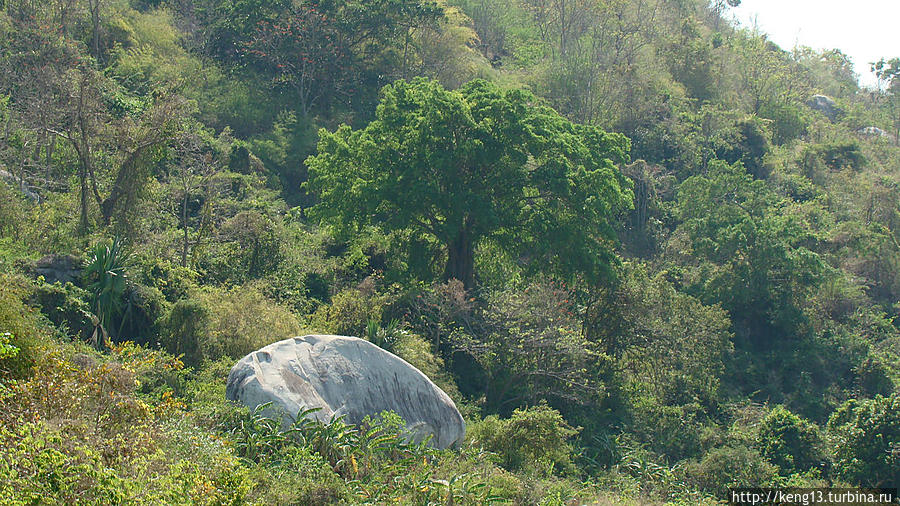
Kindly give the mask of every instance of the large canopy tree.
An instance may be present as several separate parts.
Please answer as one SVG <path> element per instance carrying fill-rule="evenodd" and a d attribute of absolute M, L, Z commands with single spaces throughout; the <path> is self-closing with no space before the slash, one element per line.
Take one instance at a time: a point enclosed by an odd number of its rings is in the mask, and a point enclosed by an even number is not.
<path fill-rule="evenodd" d="M 675 210 L 682 221 L 679 229 L 690 241 L 690 255 L 699 260 L 697 271 L 689 277 L 687 291 L 709 304 L 719 304 L 729 311 L 740 341 L 749 337 L 751 344 L 762 349 L 774 345 L 779 337 L 799 337 L 805 317 L 802 308 L 803 299 L 822 282 L 827 271 L 819 255 L 808 248 L 816 242 L 816 237 L 805 222 L 796 204 L 776 194 L 763 180 L 755 180 L 746 171 L 740 162 L 730 165 L 720 160 L 712 160 L 706 174 L 692 176 L 683 182 L 678 190 Z"/>
<path fill-rule="evenodd" d="M 409 230 L 441 243 L 446 253 L 445 279 L 459 278 L 468 289 L 474 285 L 474 255 L 478 243 L 490 238 L 527 265 L 569 276 L 579 274 L 595 282 L 608 275 L 615 258 L 612 247 L 615 236 L 611 220 L 631 204 L 630 181 L 616 168 L 627 161 L 629 142 L 623 135 L 606 133 L 596 126 L 573 124 L 523 90 L 504 90 L 484 80 L 476 80 L 457 90 L 447 90 L 434 81 L 419 79 L 412 82 L 400 81 L 384 87 L 374 122 L 356 132 L 346 125 L 333 132 L 321 131 L 317 154 L 306 161 L 310 171 L 309 187 L 321 197 L 312 214 L 343 229 L 375 224 L 386 231 Z"/>

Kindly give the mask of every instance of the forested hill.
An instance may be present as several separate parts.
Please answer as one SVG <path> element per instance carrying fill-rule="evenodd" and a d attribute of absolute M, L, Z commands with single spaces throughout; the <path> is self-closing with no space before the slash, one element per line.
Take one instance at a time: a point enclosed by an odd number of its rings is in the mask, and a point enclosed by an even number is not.
<path fill-rule="evenodd" d="M 360 504 L 715 503 L 733 486 L 899 486 L 900 480 L 900 60 L 893 47 L 873 66 L 879 89 L 863 89 L 841 51 L 778 47 L 759 32 L 733 26 L 730 0 L 0 0 L 0 504 Z M 302 424 L 288 433 L 260 413 L 225 401 L 225 378 L 236 360 L 268 343 L 309 333 L 361 336 L 417 366 L 454 400 L 469 426 L 463 447 L 441 452 L 405 442 L 396 414 L 384 413 L 361 426 Z"/>

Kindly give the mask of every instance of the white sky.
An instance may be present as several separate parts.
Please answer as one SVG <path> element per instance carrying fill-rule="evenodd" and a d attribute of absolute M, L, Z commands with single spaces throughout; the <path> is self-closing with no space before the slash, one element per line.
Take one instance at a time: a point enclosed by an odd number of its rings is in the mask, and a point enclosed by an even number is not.
<path fill-rule="evenodd" d="M 900 57 L 900 0 L 743 0 L 741 5 L 731 10 L 744 27 L 752 27 L 754 18 L 761 31 L 769 34 L 769 38 L 785 50 L 790 50 L 797 45 L 809 46 L 815 49 L 839 49 L 851 58 L 862 85 L 874 86 L 875 78 L 870 71 L 870 63 L 883 57 L 887 58 Z"/>

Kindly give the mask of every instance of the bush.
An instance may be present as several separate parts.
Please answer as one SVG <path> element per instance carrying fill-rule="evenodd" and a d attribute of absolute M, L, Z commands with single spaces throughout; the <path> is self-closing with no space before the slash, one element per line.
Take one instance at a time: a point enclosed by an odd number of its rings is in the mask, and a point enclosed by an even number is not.
<path fill-rule="evenodd" d="M 494 414 L 470 427 L 467 435 L 472 445 L 497 454 L 502 466 L 511 471 L 523 471 L 541 476 L 549 476 L 553 474 L 566 474 L 574 471 L 573 455 L 575 450 L 569 440 L 581 430 L 572 428 L 555 409 L 542 404 L 523 410 L 517 408 L 509 419 L 501 419 Z"/>
<path fill-rule="evenodd" d="M 757 451 L 742 445 L 735 445 L 715 448 L 710 451 L 699 461 L 688 462 L 683 469 L 688 481 L 694 486 L 720 499 L 726 499 L 729 488 L 740 487 L 764 487 L 772 484 L 777 474 L 777 468 L 763 458 Z"/>
<path fill-rule="evenodd" d="M 200 299 L 209 312 L 209 324 L 207 337 L 201 344 L 202 358 L 208 360 L 214 360 L 226 356 L 237 359 L 268 344 L 300 334 L 300 326 L 296 317 L 285 308 L 264 297 L 259 290 L 249 284 L 229 290 L 210 289 L 200 294 Z"/>
<path fill-rule="evenodd" d="M 430 344 L 420 336 L 409 332 L 400 332 L 394 342 L 392 351 L 401 358 L 405 360 L 418 369 L 454 400 L 459 405 L 462 397 L 452 377 L 445 369 L 443 360 L 432 353 Z"/>
<path fill-rule="evenodd" d="M 869 356 L 854 369 L 857 387 L 862 395 L 875 397 L 877 395 L 889 396 L 895 389 L 894 383 L 890 376 L 888 367 L 882 359 L 874 356 Z"/>
<path fill-rule="evenodd" d="M 184 390 L 184 396 L 189 402 L 192 409 L 201 418 L 209 414 L 211 418 L 216 418 L 221 411 L 232 411 L 239 408 L 237 404 L 231 403 L 224 403 L 227 378 L 231 369 L 235 364 L 231 358 L 223 357 L 217 360 L 204 362 L 194 370 L 194 373 L 186 383 Z"/>
<path fill-rule="evenodd" d="M 165 315 L 168 304 L 160 291 L 155 288 L 133 283 L 129 283 L 125 291 L 122 319 L 118 327 L 106 330 L 115 332 L 115 336 L 121 341 L 127 340 L 145 344 L 155 343 L 158 339 L 159 333 L 157 322 Z"/>
<path fill-rule="evenodd" d="M 30 299 L 30 303 L 40 308 L 41 312 L 58 328 L 70 335 L 87 338 L 92 327 L 88 314 L 91 312 L 89 303 L 90 293 L 70 283 L 63 285 L 56 283 L 52 284 L 44 283 L 35 287 Z"/>
<path fill-rule="evenodd" d="M 631 412 L 632 422 L 631 431 L 653 451 L 675 461 L 698 455 L 701 450 L 700 434 L 703 428 L 703 421 L 707 418 L 702 407 L 697 403 L 689 403 L 681 405 L 664 405 L 658 398 L 635 395 Z"/>
<path fill-rule="evenodd" d="M 896 486 L 900 481 L 900 394 L 895 393 L 889 397 L 878 396 L 873 399 L 863 400 L 852 399 L 846 402 L 832 414 L 827 424 L 827 430 L 834 449 L 834 475 L 853 484 L 875 487 Z"/>
<path fill-rule="evenodd" d="M 26 305 L 24 301 L 28 294 L 27 282 L 22 278 L 6 274 L 0 274 L 0 333 L 8 334 L 6 345 L 18 349 L 15 353 L 8 354 L 0 359 L 0 380 L 4 377 L 19 378 L 24 377 L 34 365 L 38 347 L 44 339 L 43 333 L 36 310 Z"/>
<path fill-rule="evenodd" d="M 25 221 L 25 203 L 20 192 L 16 191 L 4 180 L 0 180 L 0 238 L 10 237 L 17 241 L 20 237 L 20 231 Z"/>
<path fill-rule="evenodd" d="M 208 270 L 214 279 L 239 283 L 262 277 L 274 272 L 282 261 L 283 256 L 281 248 L 282 234 L 281 227 L 267 216 L 257 211 L 241 211 L 223 224 L 219 233 L 224 242 L 223 249 Z"/>
<path fill-rule="evenodd" d="M 782 145 L 799 138 L 806 134 L 809 122 L 809 120 L 806 116 L 804 109 L 799 106 L 786 102 L 765 103 L 760 112 L 761 116 L 773 121 L 772 129 L 773 131 L 773 140 L 776 145 Z"/>
<path fill-rule="evenodd" d="M 0 429 L 0 487 L 0 504 L 118 504 L 124 502 L 125 494 L 123 489 L 127 486 L 114 470 L 103 464 L 100 454 L 90 447 L 75 444 L 74 448 L 68 436 L 49 429 L 42 422 L 25 424 L 15 427 Z"/>
<path fill-rule="evenodd" d="M 283 451 L 278 462 L 274 463 L 269 462 L 252 468 L 251 475 L 259 485 L 251 497 L 262 504 L 328 504 L 351 503 L 353 499 L 347 486 L 338 474 L 334 472 L 323 458 L 309 447 L 301 446 L 292 446 Z"/>
<path fill-rule="evenodd" d="M 599 343 L 586 338 L 576 316 L 575 293 L 567 287 L 551 280 L 541 280 L 521 289 L 512 288 L 485 293 L 486 306 L 481 314 L 475 313 L 476 319 L 469 316 L 477 306 L 474 298 L 466 298 L 465 291 L 455 292 L 459 295 L 446 299 L 458 308 L 441 325 L 457 353 L 453 361 L 461 378 L 466 363 L 456 357 L 472 357 L 487 377 L 482 382 L 476 373 L 467 373 L 462 388 L 482 387 L 484 393 L 486 409 L 505 414 L 515 406 L 548 400 L 558 406 L 584 406 L 603 398 L 609 357 L 599 352 Z M 447 309 L 434 313 L 439 315 Z"/>
<path fill-rule="evenodd" d="M 853 139 L 848 141 L 827 143 L 820 146 L 818 151 L 824 163 L 833 170 L 840 170 L 844 168 L 850 168 L 854 170 L 860 170 L 866 162 L 859 143 Z"/>
<path fill-rule="evenodd" d="M 201 301 L 196 299 L 182 299 L 175 303 L 161 324 L 160 343 L 165 350 L 174 355 L 182 357 L 185 364 L 194 367 L 199 365 L 203 357 L 202 346 L 207 335 L 209 326 L 209 311 Z"/>
<path fill-rule="evenodd" d="M 154 258 L 153 260 L 140 266 L 140 281 L 143 285 L 157 289 L 162 293 L 166 300 L 173 303 L 188 296 L 197 286 L 197 272 L 165 260 Z"/>
<path fill-rule="evenodd" d="M 360 337 L 366 335 L 367 324 L 372 320 L 381 321 L 383 310 L 393 296 L 389 294 L 377 294 L 375 287 L 375 280 L 372 276 L 364 280 L 357 287 L 344 290 L 332 297 L 331 304 L 321 307 L 312 315 L 310 325 L 319 332 L 325 332 L 334 334 Z"/>
<path fill-rule="evenodd" d="M 799 161 L 799 165 L 804 175 L 817 184 L 824 184 L 824 175 L 822 171 L 825 168 L 836 171 L 846 168 L 850 168 L 854 170 L 860 170 L 866 163 L 866 159 L 862 153 L 860 144 L 855 140 L 846 140 L 814 145 L 805 147 L 801 153 Z"/>
<path fill-rule="evenodd" d="M 761 454 L 778 467 L 783 475 L 789 475 L 813 469 L 819 469 L 826 463 L 822 448 L 823 442 L 816 425 L 798 416 L 782 406 L 777 406 L 769 412 L 760 424 L 757 441 Z"/>

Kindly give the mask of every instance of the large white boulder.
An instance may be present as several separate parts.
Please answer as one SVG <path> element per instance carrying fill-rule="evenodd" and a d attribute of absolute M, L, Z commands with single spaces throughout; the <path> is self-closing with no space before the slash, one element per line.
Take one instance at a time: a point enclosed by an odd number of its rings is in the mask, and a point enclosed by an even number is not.
<path fill-rule="evenodd" d="M 280 409 L 287 420 L 293 420 L 301 409 L 323 408 L 312 416 L 326 423 L 333 417 L 344 415 L 347 422 L 357 424 L 367 415 L 375 415 L 390 409 L 406 420 L 407 431 L 417 440 L 433 433 L 432 447 L 447 448 L 461 442 L 465 433 L 465 424 L 453 401 L 419 370 L 400 358 L 367 341 L 353 337 L 326 335 L 309 335 L 276 342 L 247 355 L 231 369 L 228 379 L 226 393 L 228 399 L 241 402 L 252 409 L 269 401 Z"/>

